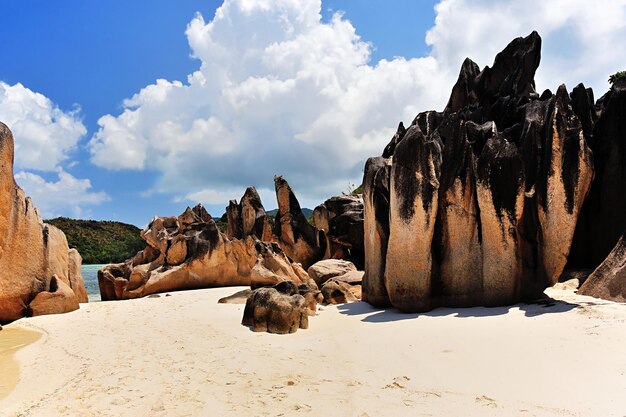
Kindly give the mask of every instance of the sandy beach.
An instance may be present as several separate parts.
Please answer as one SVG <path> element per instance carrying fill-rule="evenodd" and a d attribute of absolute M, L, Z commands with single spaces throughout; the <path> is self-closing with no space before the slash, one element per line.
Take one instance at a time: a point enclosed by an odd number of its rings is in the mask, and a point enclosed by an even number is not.
<path fill-rule="evenodd" d="M 288 336 L 255 333 L 240 324 L 243 306 L 218 304 L 217 300 L 242 288 L 235 287 L 173 293 L 169 296 L 128 301 L 91 303 L 72 313 L 18 320 L 4 329 L 22 328 L 41 332 L 43 337 L 14 354 L 19 366 L 19 382 L 6 398 L 0 400 L 0 413 L 4 416 L 279 416 L 302 415 L 357 416 L 626 416 L 626 305 L 579 296 L 567 289 L 550 289 L 546 292 L 558 301 L 551 303 L 496 308 L 440 309 L 417 315 L 377 310 L 362 302 L 336 306 L 322 306 L 317 316 L 310 319 L 310 328 Z"/>

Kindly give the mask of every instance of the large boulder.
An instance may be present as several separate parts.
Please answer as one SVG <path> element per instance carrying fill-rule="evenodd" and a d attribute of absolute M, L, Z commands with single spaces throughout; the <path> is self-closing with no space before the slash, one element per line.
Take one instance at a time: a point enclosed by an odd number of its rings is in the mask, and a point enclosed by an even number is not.
<path fill-rule="evenodd" d="M 360 285 L 353 286 L 348 283 L 332 279 L 325 283 L 321 288 L 321 292 L 326 303 L 333 304 L 340 304 L 358 301 L 360 298 L 361 290 Z"/>
<path fill-rule="evenodd" d="M 84 287 L 80 274 L 75 274 L 76 268 L 80 269 L 80 260 L 71 254 L 64 233 L 53 226 L 43 223 L 31 200 L 15 182 L 13 175 L 14 143 L 12 134 L 7 126 L 0 122 L 0 322 L 8 322 L 21 318 L 30 311 L 29 306 L 38 294 L 50 290 L 55 275 L 69 286 L 71 279 L 81 301 L 85 301 L 80 289 Z M 53 312 L 67 312 L 61 303 Z"/>
<path fill-rule="evenodd" d="M 623 303 L 626 302 L 626 230 L 622 234 L 616 245 L 605 260 L 602 263 L 586 280 L 579 290 L 579 294 Z"/>
<path fill-rule="evenodd" d="M 309 267 L 307 271 L 310 278 L 320 287 L 327 281 L 332 278 L 340 276 L 357 270 L 354 264 L 348 261 L 339 259 L 326 259 L 318 262 Z"/>
<path fill-rule="evenodd" d="M 146 241 L 147 247 L 132 258 L 120 264 L 107 265 L 98 272 L 98 278 L 102 300 L 111 300 L 136 298 L 156 293 L 179 290 L 242 285 L 249 285 L 255 288 L 287 280 L 298 283 L 308 280 L 308 274 L 297 264 L 292 262 L 276 243 L 262 242 L 253 235 L 248 235 L 241 239 L 230 240 L 227 236 L 219 231 L 215 222 L 202 206 L 198 205 L 192 209 L 188 208 L 180 217 L 155 217 L 141 233 L 142 238 Z"/>
<path fill-rule="evenodd" d="M 363 283 L 363 297 L 375 305 L 392 305 L 405 312 L 426 311 L 439 306 L 507 305 L 540 297 L 544 289 L 555 284 L 566 263 L 577 219 L 593 178 L 592 154 L 585 140 L 584 126 L 573 107 L 575 103 L 563 85 L 555 93 L 544 92 L 541 96 L 535 92 L 533 77 L 540 61 L 541 38 L 534 32 L 527 37 L 516 39 L 497 55 L 493 65 L 481 70 L 469 59 L 464 62 L 447 106 L 443 113 L 431 111 L 418 114 L 409 127 L 400 126 L 381 158 L 367 160 L 364 178 L 365 224 L 365 275 Z"/>
<path fill-rule="evenodd" d="M 247 300 L 244 310 L 242 324 L 246 326 L 251 326 L 252 330 L 256 332 L 267 332 L 281 334 L 294 333 L 299 329 L 308 329 L 308 316 L 309 314 L 305 297 L 297 293 L 297 287 L 294 285 L 290 291 L 281 288 L 269 287 L 261 288 L 254 290 Z"/>
<path fill-rule="evenodd" d="M 49 290 L 38 293 L 29 305 L 29 315 L 36 316 L 51 314 L 57 314 L 69 312 L 79 309 L 79 302 L 78 298 L 74 292 L 66 282 L 55 275 L 51 280 Z"/>

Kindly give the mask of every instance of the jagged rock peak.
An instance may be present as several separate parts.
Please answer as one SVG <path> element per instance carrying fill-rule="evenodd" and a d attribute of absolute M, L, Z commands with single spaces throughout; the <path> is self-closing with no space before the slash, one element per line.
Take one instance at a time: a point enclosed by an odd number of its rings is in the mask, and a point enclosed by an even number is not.
<path fill-rule="evenodd" d="M 365 275 L 363 281 L 363 299 L 381 306 L 390 304 L 404 311 L 425 311 L 438 306 L 503 305 L 539 297 L 546 287 L 554 284 L 564 267 L 579 213 L 593 178 L 592 158 L 582 123 L 577 115 L 594 120 L 588 104 L 593 92 L 578 88 L 576 103 L 571 99 L 564 85 L 554 95 L 548 91 L 540 97 L 536 94 L 533 77 L 540 61 L 541 38 L 534 32 L 525 38 L 516 39 L 497 55 L 493 65 L 479 72 L 476 64 L 466 58 L 445 110 L 419 113 L 405 133 L 399 129 L 385 150 L 385 158 L 367 160 L 364 179 L 365 221 Z"/>
<path fill-rule="evenodd" d="M 458 80 L 453 88 L 446 111 L 458 111 L 466 107 L 488 106 L 494 103 L 498 97 L 515 96 L 529 96 L 536 93 L 535 89 L 534 76 L 539 65 L 541 56 L 541 37 L 535 30 L 525 38 L 519 37 L 510 42 L 504 50 L 497 54 L 492 67 L 488 66 L 478 73 L 478 66 L 471 59 L 467 58 L 462 65 Z"/>

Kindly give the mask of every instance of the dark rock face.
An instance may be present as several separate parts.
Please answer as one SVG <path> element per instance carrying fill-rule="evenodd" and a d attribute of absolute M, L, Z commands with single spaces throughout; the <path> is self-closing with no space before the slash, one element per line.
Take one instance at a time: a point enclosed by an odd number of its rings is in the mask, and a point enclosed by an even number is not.
<path fill-rule="evenodd" d="M 314 223 L 317 228 L 325 232 L 327 239 L 324 259 L 346 259 L 355 264 L 359 268 L 363 268 L 364 257 L 363 200 L 362 195 L 342 195 L 330 198 L 314 209 Z"/>
<path fill-rule="evenodd" d="M 583 207 L 575 235 L 568 267 L 575 268 L 594 268 L 601 264 L 615 246 L 626 227 L 626 80 L 619 80 L 613 86 L 610 91 L 593 106 L 593 93 L 579 86 L 571 93 L 577 104 L 574 108 L 582 121 L 587 141 L 593 152 L 594 158 L 595 177 L 588 198 Z"/>
<path fill-rule="evenodd" d="M 247 300 L 244 310 L 242 325 L 251 326 L 253 331 L 258 332 L 266 331 L 267 332 L 281 334 L 294 333 L 299 329 L 308 329 L 308 312 L 306 300 L 302 295 L 298 294 L 298 288 L 293 283 L 285 282 L 273 287 L 267 287 L 254 290 Z"/>
<path fill-rule="evenodd" d="M 579 294 L 595 297 L 618 302 L 626 302 L 626 232 L 624 232 L 613 249 L 608 256 L 603 262 L 587 279 L 578 291 Z"/>
<path fill-rule="evenodd" d="M 248 187 L 238 204 L 234 199 L 230 201 L 226 211 L 227 220 L 228 224 L 227 235 L 230 239 L 242 239 L 247 236 L 254 236 L 260 240 L 269 242 L 272 241 L 272 233 L 270 224 L 259 195 L 254 187 Z"/>
<path fill-rule="evenodd" d="M 566 263 L 577 219 L 593 178 L 593 163 L 585 132 L 594 118 L 588 107 L 590 93 L 582 87 L 570 96 L 562 85 L 555 95 L 545 91 L 541 98 L 535 91 L 533 78 L 540 61 L 541 38 L 534 32 L 527 37 L 516 39 L 497 55 L 493 66 L 481 70 L 469 58 L 464 62 L 447 106 L 442 113 L 430 111 L 418 114 L 406 131 L 400 128 L 385 150 L 383 157 L 367 160 L 364 178 L 365 227 L 365 276 L 363 280 L 363 299 L 377 306 L 392 305 L 406 312 L 425 311 L 440 306 L 505 305 L 539 297 L 545 288 L 556 282 Z"/>

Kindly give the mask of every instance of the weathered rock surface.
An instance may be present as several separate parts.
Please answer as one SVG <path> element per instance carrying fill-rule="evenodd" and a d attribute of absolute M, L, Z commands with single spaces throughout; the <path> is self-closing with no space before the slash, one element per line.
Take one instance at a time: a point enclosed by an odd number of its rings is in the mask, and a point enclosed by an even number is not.
<path fill-rule="evenodd" d="M 546 91 L 540 97 L 535 91 L 533 78 L 540 61 L 541 38 L 534 31 L 529 37 L 516 39 L 497 55 L 493 65 L 482 70 L 468 58 L 464 63 L 446 108 L 442 113 L 432 111 L 418 114 L 407 130 L 402 124 L 383 153 L 386 157 L 367 160 L 364 177 L 365 226 L 365 275 L 363 283 L 363 298 L 375 305 L 392 305 L 403 311 L 412 312 L 426 311 L 439 306 L 505 305 L 538 298 L 545 288 L 555 284 L 566 263 L 577 219 L 593 178 L 592 156 L 585 139 L 585 126 L 573 108 L 578 103 L 562 85 L 555 94 Z"/>
<path fill-rule="evenodd" d="M 253 290 L 249 289 L 245 289 L 235 293 L 230 296 L 224 297 L 218 300 L 218 303 L 223 304 L 245 304 L 250 295 L 252 294 Z"/>
<path fill-rule="evenodd" d="M 50 286 L 48 290 L 38 293 L 28 306 L 29 315 L 36 316 L 51 314 L 59 314 L 73 311 L 79 309 L 79 301 L 77 296 L 67 283 L 60 279 L 55 275 L 50 281 Z"/>
<path fill-rule="evenodd" d="M 227 235 L 229 239 L 242 239 L 248 236 L 254 236 L 263 241 L 269 242 L 275 240 L 273 236 L 270 223 L 263 206 L 259 195 L 254 187 L 248 187 L 238 204 L 235 200 L 231 200 L 226 210 L 226 214 L 228 223 Z"/>
<path fill-rule="evenodd" d="M 622 234 L 616 245 L 608 256 L 588 278 L 580 288 L 578 292 L 580 294 L 618 302 L 626 302 L 626 230 Z"/>
<path fill-rule="evenodd" d="M 79 303 L 86 303 L 89 301 L 82 274 L 82 258 L 79 252 L 75 249 L 70 249 L 68 253 L 68 278 L 70 287 L 76 295 Z"/>
<path fill-rule="evenodd" d="M 360 299 L 361 288 L 360 285 L 353 286 L 345 282 L 335 280 L 334 278 L 324 283 L 321 289 L 321 292 L 324 298 L 324 301 L 330 304 L 340 304 L 357 301 Z"/>
<path fill-rule="evenodd" d="M 332 278 L 332 280 L 343 282 L 352 285 L 361 285 L 363 280 L 364 275 L 364 271 L 350 271 L 342 275 Z"/>
<path fill-rule="evenodd" d="M 107 265 L 97 273 L 102 300 L 110 300 L 136 298 L 160 292 L 223 286 L 249 285 L 255 288 L 274 284 L 286 280 L 298 283 L 308 280 L 308 274 L 297 264 L 292 262 L 276 243 L 262 242 L 252 235 L 248 235 L 244 238 L 231 240 L 224 234 L 219 231 L 214 221 L 202 206 L 198 205 L 192 209 L 188 208 L 180 217 L 156 217 L 141 234 L 148 246 L 132 258 L 120 264 Z"/>
<path fill-rule="evenodd" d="M 364 300 L 377 307 L 385 307 L 391 305 L 384 281 L 385 269 L 389 236 L 389 202 L 390 196 L 389 192 L 391 165 L 391 160 L 384 157 L 374 157 L 367 160 L 364 171 L 363 189 L 364 207 L 364 249 L 365 253 L 364 266 L 365 273 L 363 279 L 362 295 Z M 394 139 L 400 134 L 404 135 L 404 127 L 401 123 L 402 131 L 398 132 L 388 147 L 392 147 L 390 157 L 395 147 Z"/>
<path fill-rule="evenodd" d="M 309 312 L 305 298 L 298 293 L 298 289 L 293 283 L 287 282 L 282 282 L 278 286 L 255 289 L 247 300 L 244 310 L 242 325 L 251 326 L 252 330 L 256 332 L 267 332 L 281 334 L 294 333 L 299 329 L 307 329 Z"/>
<path fill-rule="evenodd" d="M 326 259 L 318 262 L 309 267 L 307 271 L 310 278 L 315 281 L 315 282 L 319 288 L 327 281 L 332 278 L 340 276 L 357 270 L 354 264 L 348 261 L 339 259 Z"/>
<path fill-rule="evenodd" d="M 283 177 L 278 176 L 274 178 L 278 207 L 278 211 L 275 218 L 274 227 L 273 231 L 281 247 L 290 258 L 297 262 L 301 263 L 305 269 L 322 258 L 325 252 L 326 240 L 324 233 L 308 222 L 302 211 L 298 201 L 290 186 Z"/>
<path fill-rule="evenodd" d="M 346 259 L 363 269 L 364 257 L 363 195 L 342 195 L 332 197 L 314 209 L 313 217 L 315 227 L 325 232 L 327 239 L 324 259 Z"/>
<path fill-rule="evenodd" d="M 70 253 L 66 238 L 63 232 L 53 226 L 43 223 L 31 200 L 15 182 L 13 175 L 14 144 L 12 134 L 6 125 L 0 122 L 0 322 L 8 322 L 21 318 L 30 311 L 29 306 L 38 294 L 50 290 L 54 276 L 68 285 L 72 282 L 80 299 L 85 301 L 81 291 L 84 287 L 81 275 L 75 273 L 77 267 L 80 271 L 80 260 Z M 68 305 L 62 302 L 56 307 L 44 311 L 65 312 Z M 50 300 L 48 304 L 56 301 Z"/>
<path fill-rule="evenodd" d="M 584 204 L 576 230 L 568 266 L 572 268 L 597 268 L 612 250 L 620 238 L 621 233 L 626 227 L 626 79 L 616 81 L 610 91 L 593 106 L 593 92 L 580 84 L 572 93 L 574 110 L 582 121 L 587 143 L 593 152 L 595 175 L 588 197 Z"/>

